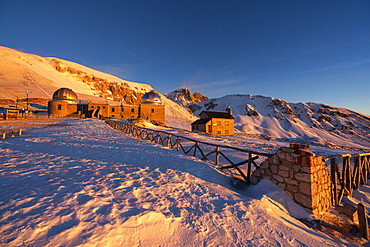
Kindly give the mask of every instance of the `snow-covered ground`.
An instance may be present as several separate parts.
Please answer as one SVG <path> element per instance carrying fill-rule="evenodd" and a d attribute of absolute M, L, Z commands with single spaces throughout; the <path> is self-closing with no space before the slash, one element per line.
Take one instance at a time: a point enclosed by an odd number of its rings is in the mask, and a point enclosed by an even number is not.
<path fill-rule="evenodd" d="M 0 246 L 349 246 L 344 240 L 334 239 L 323 233 L 309 228 L 295 218 L 310 218 L 311 216 L 295 203 L 279 188 L 267 180 L 245 190 L 237 190 L 230 185 L 230 179 L 211 167 L 208 163 L 159 146 L 144 140 L 139 140 L 110 128 L 104 122 L 94 119 L 73 119 L 43 123 L 34 128 L 26 129 L 23 136 L 0 141 Z"/>

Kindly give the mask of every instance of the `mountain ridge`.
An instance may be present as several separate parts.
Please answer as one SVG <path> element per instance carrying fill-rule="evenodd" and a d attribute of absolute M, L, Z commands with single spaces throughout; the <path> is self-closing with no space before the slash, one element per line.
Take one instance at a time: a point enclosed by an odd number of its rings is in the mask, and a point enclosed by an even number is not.
<path fill-rule="evenodd" d="M 235 128 L 241 133 L 248 134 L 281 140 L 287 140 L 291 142 L 306 141 L 327 146 L 355 146 L 359 148 L 366 148 L 370 150 L 370 116 L 351 110 L 320 103 L 311 102 L 307 103 L 289 103 L 280 99 L 258 95 L 243 94 L 236 94 L 232 95 L 228 95 L 218 98 L 212 98 L 197 104 L 189 105 L 189 109 L 197 116 L 204 110 L 221 111 L 225 111 L 229 105 L 235 118 Z"/>
<path fill-rule="evenodd" d="M 154 90 L 151 85 L 124 80 L 114 76 L 88 67 L 77 63 L 57 58 L 47 57 L 43 57 L 14 50 L 6 47 L 0 46 L 0 84 L 3 90 L 0 90 L 0 98 L 5 99 L 24 99 L 28 97 L 44 99 L 51 99 L 53 93 L 58 89 L 62 87 L 66 87 L 71 89 L 78 95 L 79 99 L 95 102 L 106 102 L 114 104 L 139 104 L 143 95 L 147 92 Z M 166 119 L 179 118 L 189 124 L 197 118 L 188 110 L 180 106 L 159 93 L 166 106 Z"/>

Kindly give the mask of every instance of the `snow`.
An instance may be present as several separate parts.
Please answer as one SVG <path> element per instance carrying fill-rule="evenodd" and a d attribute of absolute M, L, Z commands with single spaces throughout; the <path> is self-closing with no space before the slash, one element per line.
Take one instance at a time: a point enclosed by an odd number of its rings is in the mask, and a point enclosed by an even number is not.
<path fill-rule="evenodd" d="M 139 140 L 110 128 L 102 121 L 94 119 L 72 119 L 35 123 L 33 127 L 25 130 L 23 136 L 2 140 L 0 144 L 0 246 L 7 246 L 348 246 L 343 240 L 333 239 L 322 233 L 309 228 L 297 219 L 310 217 L 301 207 L 296 204 L 279 188 L 267 180 L 245 190 L 239 190 L 231 186 L 230 178 L 220 173 L 208 163 L 190 156 L 186 156 L 144 140 Z"/>

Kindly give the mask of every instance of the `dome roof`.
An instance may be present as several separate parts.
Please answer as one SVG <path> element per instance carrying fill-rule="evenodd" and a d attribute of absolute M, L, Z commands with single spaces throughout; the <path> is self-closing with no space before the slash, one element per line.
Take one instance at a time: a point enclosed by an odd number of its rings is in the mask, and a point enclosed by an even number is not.
<path fill-rule="evenodd" d="M 156 93 L 152 91 L 151 91 L 147 93 L 142 97 L 142 100 L 141 98 L 142 103 L 153 104 L 161 104 L 163 103 L 159 95 Z"/>
<path fill-rule="evenodd" d="M 67 88 L 61 88 L 54 92 L 53 97 L 53 101 L 58 101 L 62 100 L 65 101 L 69 101 L 74 102 L 78 100 L 76 93 L 74 93 L 71 89 Z"/>

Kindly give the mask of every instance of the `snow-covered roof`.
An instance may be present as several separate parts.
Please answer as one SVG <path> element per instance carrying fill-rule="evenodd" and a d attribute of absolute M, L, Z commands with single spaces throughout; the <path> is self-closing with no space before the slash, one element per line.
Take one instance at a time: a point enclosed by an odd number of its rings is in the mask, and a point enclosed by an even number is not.
<path fill-rule="evenodd" d="M 191 124 L 191 125 L 198 124 L 205 124 L 211 120 L 211 118 L 201 118 L 203 119 L 199 119 L 192 123 Z"/>
<path fill-rule="evenodd" d="M 221 118 L 234 119 L 234 117 L 228 113 L 227 112 L 223 112 L 207 111 L 203 111 L 200 113 L 200 117 L 203 118 Z"/>

